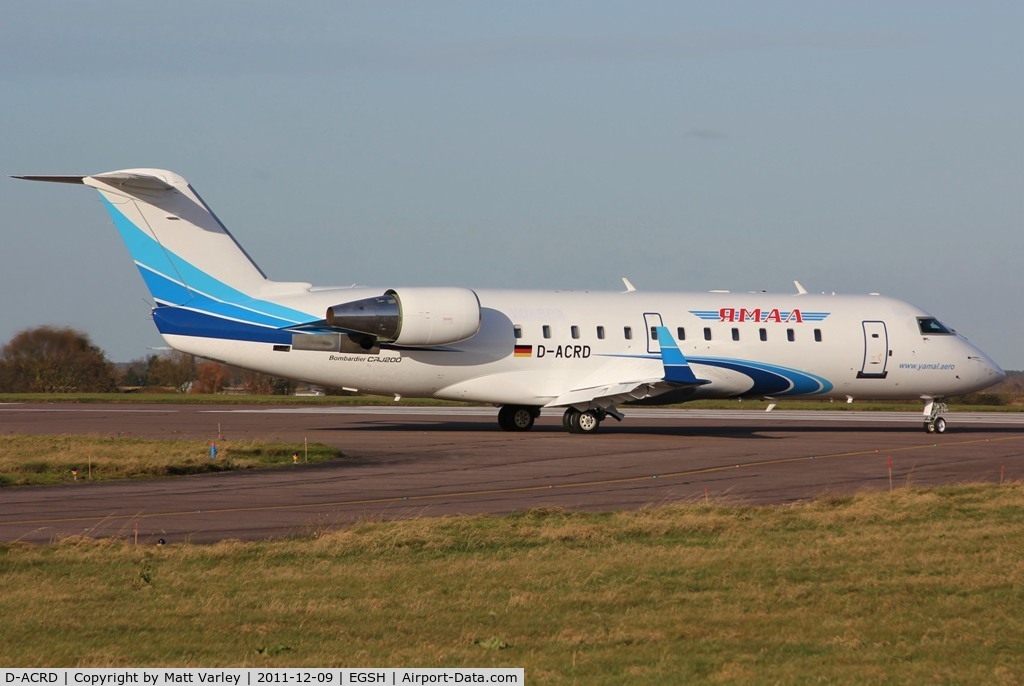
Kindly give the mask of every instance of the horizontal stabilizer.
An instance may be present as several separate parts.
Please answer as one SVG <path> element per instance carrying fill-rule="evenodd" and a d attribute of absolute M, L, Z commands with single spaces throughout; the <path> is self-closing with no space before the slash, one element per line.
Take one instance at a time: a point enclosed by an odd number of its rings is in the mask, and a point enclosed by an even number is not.
<path fill-rule="evenodd" d="M 11 178 L 36 181 L 79 184 L 83 184 L 85 176 L 64 176 L 42 175 L 12 175 Z"/>
<path fill-rule="evenodd" d="M 110 186 L 134 188 L 148 190 L 169 190 L 175 187 L 172 182 L 177 179 L 186 184 L 185 180 L 163 170 L 138 169 L 112 172 L 83 176 L 43 175 L 16 175 L 11 178 L 35 181 L 91 185 L 85 179 L 94 179 Z"/>
<path fill-rule="evenodd" d="M 100 180 L 108 185 L 151 190 L 170 190 L 175 187 L 173 182 L 183 183 L 187 185 L 186 181 L 179 176 L 163 170 L 143 170 L 128 170 L 92 175 L 92 179 Z"/>

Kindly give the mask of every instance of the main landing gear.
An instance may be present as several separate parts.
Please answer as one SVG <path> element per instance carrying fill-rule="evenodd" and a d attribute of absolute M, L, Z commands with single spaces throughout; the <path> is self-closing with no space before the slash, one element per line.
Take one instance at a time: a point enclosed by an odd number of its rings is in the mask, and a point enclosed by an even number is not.
<path fill-rule="evenodd" d="M 948 410 L 947 404 L 934 400 L 929 400 L 926 405 L 924 413 L 925 415 L 924 428 L 927 433 L 944 433 L 947 427 L 946 421 L 941 415 Z"/>
<path fill-rule="evenodd" d="M 597 431 L 601 422 L 605 417 L 605 413 L 598 410 L 590 409 L 583 411 L 570 407 L 565 410 L 562 421 L 563 428 L 571 433 L 586 434 L 590 434 Z"/>
<path fill-rule="evenodd" d="M 562 419 L 562 425 L 569 433 L 586 434 L 591 434 L 597 431 L 602 421 L 610 416 L 620 421 L 624 417 L 615 408 L 579 410 L 573 407 L 568 407 L 565 412 Z M 540 408 L 532 406 L 505 405 L 499 409 L 498 418 L 499 425 L 503 430 L 520 432 L 530 430 L 533 426 L 536 418 L 540 416 Z"/>
<path fill-rule="evenodd" d="M 500 427 L 506 431 L 528 431 L 533 427 L 535 420 L 540 414 L 540 409 L 535 407 L 509 405 L 505 405 L 500 408 L 498 415 L 498 422 Z"/>

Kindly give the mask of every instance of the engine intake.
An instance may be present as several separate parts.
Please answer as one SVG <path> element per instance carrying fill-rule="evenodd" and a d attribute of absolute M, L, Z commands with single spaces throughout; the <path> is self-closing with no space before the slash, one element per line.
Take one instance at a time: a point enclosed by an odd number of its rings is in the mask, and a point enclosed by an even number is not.
<path fill-rule="evenodd" d="M 478 297 L 472 290 L 460 288 L 411 288 L 401 290 L 389 289 L 383 295 L 328 307 L 326 318 L 329 325 L 342 330 L 364 334 L 382 342 L 392 342 L 400 345 L 419 346 L 455 343 L 472 337 L 480 329 L 481 313 Z"/>

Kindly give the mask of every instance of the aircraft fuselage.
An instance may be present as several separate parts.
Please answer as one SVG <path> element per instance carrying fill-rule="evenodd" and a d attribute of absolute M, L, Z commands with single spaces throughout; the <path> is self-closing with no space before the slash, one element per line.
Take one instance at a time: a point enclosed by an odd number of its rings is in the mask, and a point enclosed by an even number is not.
<path fill-rule="evenodd" d="M 169 344 L 187 352 L 314 383 L 369 393 L 534 406 L 546 406 L 571 389 L 661 376 L 662 360 L 654 325 L 667 326 L 697 376 L 711 381 L 688 392 L 688 399 L 744 397 L 810 397 L 844 399 L 900 399 L 957 395 L 983 388 L 1003 378 L 997 365 L 958 333 L 922 333 L 922 323 L 935 321 L 928 313 L 904 302 L 880 296 L 738 294 L 734 293 L 558 292 L 478 290 L 482 320 L 478 333 L 465 341 L 429 348 L 386 346 L 372 352 L 296 350 L 291 346 L 166 334 Z M 288 305 L 318 313 L 332 304 L 372 296 L 383 289 L 331 289 L 303 296 Z"/>
<path fill-rule="evenodd" d="M 88 176 L 28 176 L 24 179 L 86 185 L 98 191 L 155 302 L 153 321 L 172 348 L 274 375 L 362 393 L 484 402 L 501 406 L 498 423 L 507 430 L 527 430 L 543 408 L 562 408 L 564 428 L 577 433 L 591 433 L 606 416 L 622 418 L 617 406 L 633 401 L 675 402 L 705 398 L 760 397 L 767 398 L 924 399 L 927 430 L 944 431 L 941 398 L 982 389 L 1004 378 L 1003 370 L 984 353 L 920 308 L 882 296 L 808 295 L 801 286 L 795 295 L 756 293 L 664 293 L 639 291 L 626 281 L 627 292 L 472 290 L 464 288 L 313 288 L 312 284 L 270 281 L 182 176 L 162 169 L 129 169 Z"/>

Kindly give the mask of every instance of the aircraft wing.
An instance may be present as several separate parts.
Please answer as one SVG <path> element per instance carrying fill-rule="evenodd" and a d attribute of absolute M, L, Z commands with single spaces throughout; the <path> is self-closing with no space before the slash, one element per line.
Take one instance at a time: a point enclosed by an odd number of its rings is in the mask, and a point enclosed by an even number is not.
<path fill-rule="evenodd" d="M 671 390 L 680 388 L 705 385 L 712 382 L 704 379 L 698 379 L 694 374 L 678 345 L 667 328 L 661 325 L 657 330 L 664 371 L 664 376 L 598 385 L 570 390 L 548 403 L 545 407 L 552 407 L 585 404 L 593 404 L 603 407 L 612 407 L 626 401 L 643 399 Z"/>
<path fill-rule="evenodd" d="M 657 378 L 644 380 L 603 385 L 586 388 L 575 389 L 561 395 L 544 407 L 553 407 L 592 403 L 602 406 L 613 406 L 631 400 L 639 400 L 650 396 L 656 385 L 663 381 Z"/>

